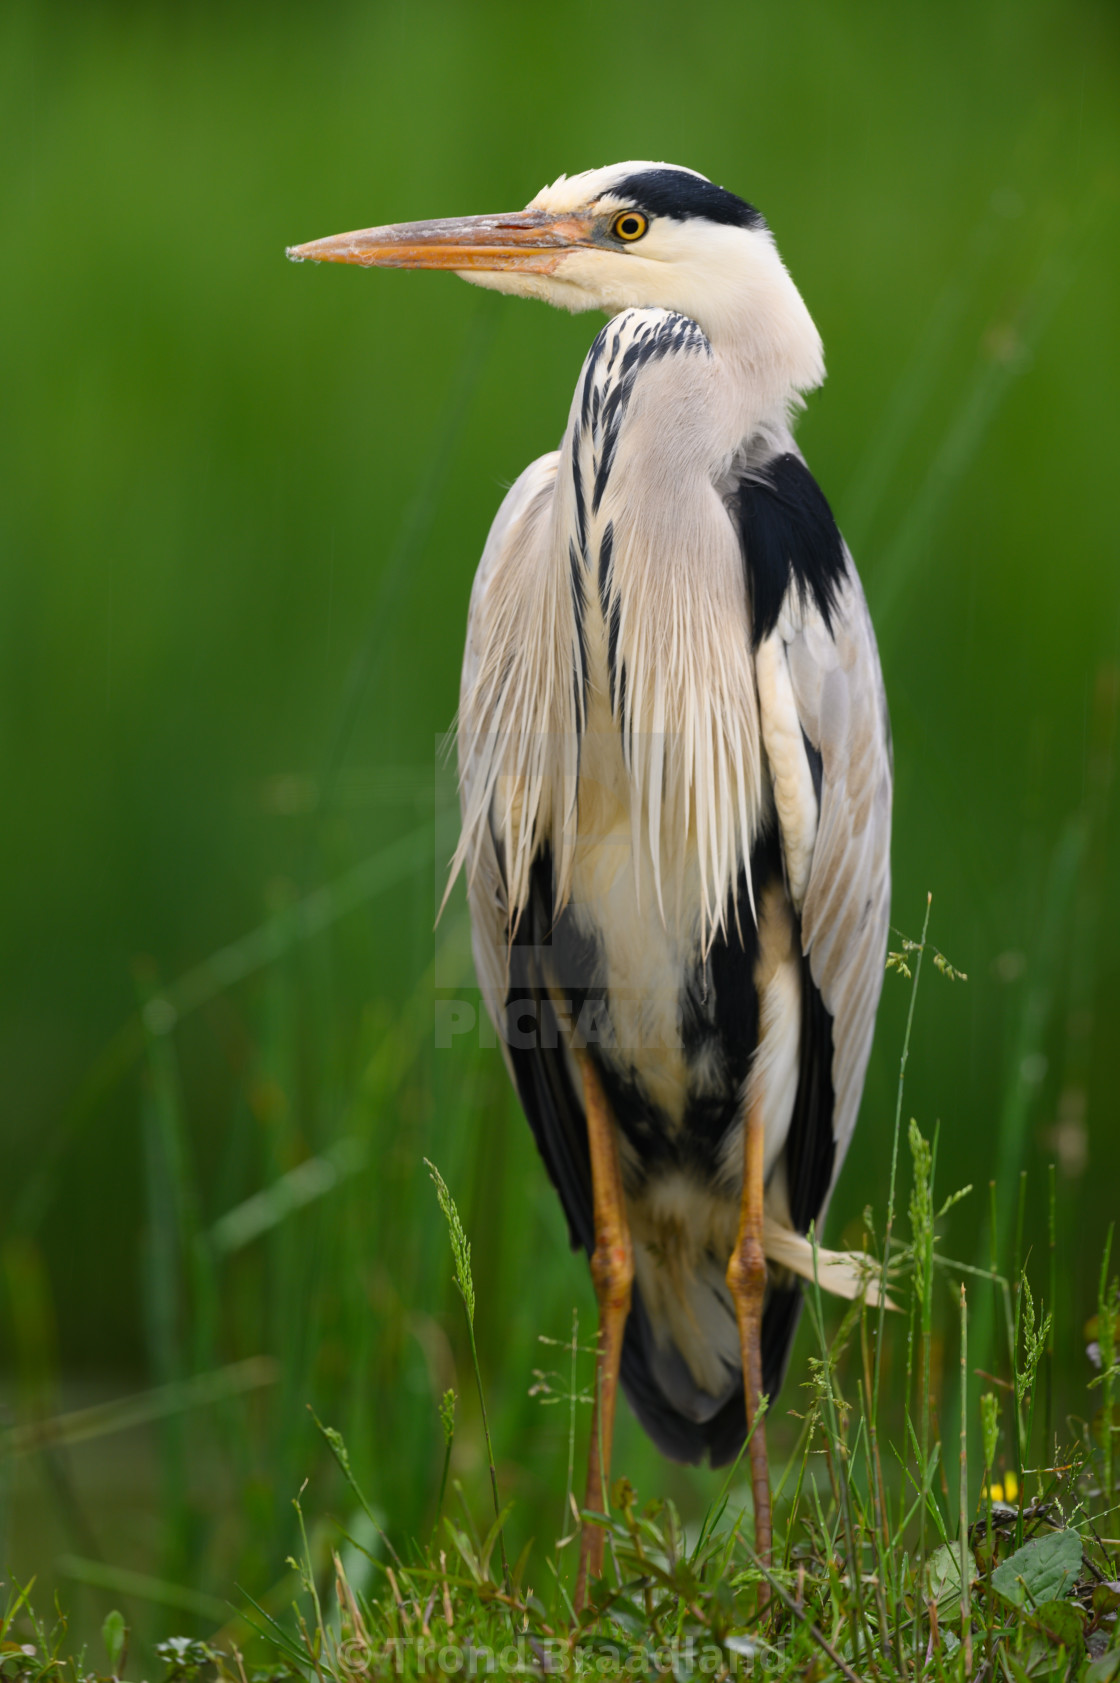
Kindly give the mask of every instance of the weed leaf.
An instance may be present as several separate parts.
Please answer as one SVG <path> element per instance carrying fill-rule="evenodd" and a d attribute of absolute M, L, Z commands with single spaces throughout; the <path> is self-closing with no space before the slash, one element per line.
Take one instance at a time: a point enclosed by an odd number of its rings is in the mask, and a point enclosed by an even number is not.
<path fill-rule="evenodd" d="M 1063 1647 L 1071 1658 L 1079 1660 L 1084 1649 L 1085 1614 L 1079 1606 L 1072 1602 L 1064 1600 L 1054 1600 L 1043 1603 L 1035 1609 L 1031 1617 L 1032 1624 L 1042 1631 L 1052 1644 Z"/>
<path fill-rule="evenodd" d="M 1033 1538 L 998 1566 L 992 1576 L 993 1587 L 1007 1600 L 1017 1605 L 1038 1608 L 1044 1603 L 1059 1600 L 1075 1585 L 1081 1569 L 1083 1552 L 1081 1539 L 1076 1531 L 1064 1529 Z"/>
<path fill-rule="evenodd" d="M 931 1600 L 935 1601 L 943 1618 L 960 1599 L 961 1582 L 960 1551 L 957 1544 L 942 1544 L 931 1554 L 927 1568 L 928 1591 Z"/>

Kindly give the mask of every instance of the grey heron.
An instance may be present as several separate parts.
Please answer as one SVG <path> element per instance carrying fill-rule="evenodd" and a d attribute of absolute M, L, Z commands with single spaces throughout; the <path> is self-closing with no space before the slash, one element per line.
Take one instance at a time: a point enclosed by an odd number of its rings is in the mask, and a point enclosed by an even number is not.
<path fill-rule="evenodd" d="M 759 211 L 691 169 L 638 160 L 559 179 L 517 213 L 374 227 L 289 249 L 292 259 L 451 270 L 475 284 L 609 317 L 586 356 L 559 449 L 528 466 L 508 493 L 491 528 L 471 594 L 458 723 L 462 834 L 454 865 L 466 871 L 477 975 L 538 1148 L 566 1212 L 573 1247 L 587 1251 L 601 1316 L 586 1507 L 603 1511 L 618 1381 L 651 1439 L 671 1458 L 725 1464 L 749 1441 L 758 1556 L 771 1559 L 770 1493 L 761 1399 L 778 1393 L 797 1323 L 804 1275 L 854 1296 L 859 1284 L 852 1259 L 812 1249 L 856 1122 L 881 985 L 888 916 L 892 764 L 887 708 L 875 640 L 861 584 L 828 504 L 793 441 L 792 418 L 825 374 L 820 336 Z M 603 1530 L 584 1526 L 579 1593 L 602 1567 Z"/>

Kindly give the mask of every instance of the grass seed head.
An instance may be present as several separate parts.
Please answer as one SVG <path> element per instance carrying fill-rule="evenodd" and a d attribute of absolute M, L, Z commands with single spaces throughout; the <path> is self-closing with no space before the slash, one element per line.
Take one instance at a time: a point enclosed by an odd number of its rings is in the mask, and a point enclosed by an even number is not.
<path fill-rule="evenodd" d="M 455 1278 L 466 1308 L 469 1323 L 473 1332 L 475 1311 L 475 1296 L 471 1264 L 471 1250 L 454 1200 L 439 1171 L 431 1161 L 424 1159 L 436 1189 L 438 1202 L 447 1223 L 455 1265 Z"/>

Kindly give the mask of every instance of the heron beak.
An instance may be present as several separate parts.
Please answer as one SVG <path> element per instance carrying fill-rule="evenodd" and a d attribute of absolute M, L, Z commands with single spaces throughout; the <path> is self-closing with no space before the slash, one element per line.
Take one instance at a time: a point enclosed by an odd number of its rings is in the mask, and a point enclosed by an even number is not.
<path fill-rule="evenodd" d="M 286 255 L 292 261 L 334 262 L 394 268 L 441 269 L 458 272 L 511 270 L 552 273 L 567 251 L 592 244 L 592 218 L 528 210 L 504 215 L 480 216 L 399 224 L 346 233 L 287 248 Z"/>

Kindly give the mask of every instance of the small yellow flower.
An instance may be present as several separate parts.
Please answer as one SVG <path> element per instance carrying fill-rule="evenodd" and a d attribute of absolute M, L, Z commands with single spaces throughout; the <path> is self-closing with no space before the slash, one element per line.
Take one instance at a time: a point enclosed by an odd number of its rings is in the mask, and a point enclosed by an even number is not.
<path fill-rule="evenodd" d="M 996 1482 L 985 1488 L 981 1493 L 983 1498 L 991 1497 L 991 1501 L 1013 1505 L 1018 1501 L 1019 1489 L 1017 1477 L 1014 1471 L 1008 1470 L 1002 1483 Z"/>

